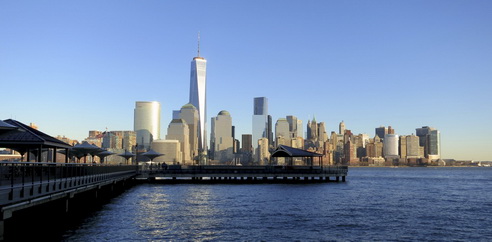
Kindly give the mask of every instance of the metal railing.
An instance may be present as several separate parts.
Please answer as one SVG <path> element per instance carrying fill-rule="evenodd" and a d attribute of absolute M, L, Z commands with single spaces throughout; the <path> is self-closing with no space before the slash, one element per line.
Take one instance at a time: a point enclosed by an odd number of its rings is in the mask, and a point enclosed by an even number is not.
<path fill-rule="evenodd" d="M 253 174 L 291 174 L 293 175 L 301 173 L 306 174 L 313 174 L 338 175 L 345 176 L 348 172 L 348 166 L 328 166 L 324 167 L 314 166 L 230 166 L 226 165 L 192 166 L 171 165 L 167 166 L 153 164 L 151 165 L 143 165 L 139 166 L 138 173 L 141 174 L 201 174 L 246 174 L 244 173 Z"/>
<path fill-rule="evenodd" d="M 137 171 L 137 166 L 108 165 L 69 163 L 19 162 L 0 162 L 0 205 L 10 202 L 26 199 L 74 188 L 85 185 L 91 184 L 95 184 L 120 177 L 127 177 L 136 175 Z"/>

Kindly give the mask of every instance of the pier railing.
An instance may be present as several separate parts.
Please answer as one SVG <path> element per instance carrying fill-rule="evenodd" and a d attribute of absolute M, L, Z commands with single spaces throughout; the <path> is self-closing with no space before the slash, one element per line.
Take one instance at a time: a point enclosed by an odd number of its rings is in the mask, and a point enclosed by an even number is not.
<path fill-rule="evenodd" d="M 298 177 L 315 177 L 320 178 L 337 177 L 341 177 L 344 179 L 348 172 L 348 166 L 327 166 L 323 167 L 315 166 L 240 166 L 220 165 L 198 166 L 165 165 L 153 164 L 140 165 L 138 171 L 138 178 L 174 178 L 202 178 L 206 177 L 215 178 L 215 177 L 222 178 L 240 177 L 254 178 L 252 179 L 259 178 Z"/>
<path fill-rule="evenodd" d="M 133 176 L 137 174 L 137 166 L 107 165 L 86 164 L 72 163 L 52 163 L 30 162 L 0 162 L 0 206 L 11 203 L 17 202 L 71 189 L 76 189 L 77 187 L 100 183 L 111 180 Z"/>

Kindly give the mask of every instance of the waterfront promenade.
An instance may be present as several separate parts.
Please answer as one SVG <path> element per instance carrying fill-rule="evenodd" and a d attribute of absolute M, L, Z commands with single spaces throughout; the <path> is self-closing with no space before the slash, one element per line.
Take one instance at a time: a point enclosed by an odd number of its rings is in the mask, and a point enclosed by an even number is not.
<path fill-rule="evenodd" d="M 137 180 L 157 181 L 166 182 L 246 182 L 279 182 L 322 181 L 326 182 L 331 181 L 344 181 L 348 173 L 348 166 L 326 166 L 322 167 L 318 166 L 243 166 L 221 165 L 197 166 L 182 166 L 178 165 L 164 166 L 157 164 L 139 165 Z"/>
<path fill-rule="evenodd" d="M 3 237 L 5 232 L 5 223 L 21 211 L 29 209 L 35 209 L 47 204 L 56 204 L 56 209 L 65 213 L 75 209 L 81 209 L 73 204 L 80 204 L 76 201 L 84 201 L 85 206 L 90 206 L 96 202 L 101 197 L 113 196 L 118 191 L 124 190 L 127 183 L 131 182 L 137 171 L 135 166 L 116 166 L 72 163 L 22 162 L 0 162 L 0 241 Z"/>

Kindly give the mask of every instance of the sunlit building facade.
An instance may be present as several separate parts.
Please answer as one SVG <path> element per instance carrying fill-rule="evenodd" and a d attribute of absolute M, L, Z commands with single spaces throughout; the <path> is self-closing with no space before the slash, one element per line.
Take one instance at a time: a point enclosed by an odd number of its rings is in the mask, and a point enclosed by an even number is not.
<path fill-rule="evenodd" d="M 395 157 L 399 156 L 399 151 L 398 153 L 399 147 L 399 136 L 395 134 L 386 134 L 384 138 L 383 143 L 384 157 Z"/>
<path fill-rule="evenodd" d="M 198 157 L 198 121 L 199 119 L 198 112 L 194 105 L 193 105 L 189 103 L 185 105 L 184 105 L 179 112 L 178 119 L 181 119 L 185 121 L 188 126 L 189 132 L 189 147 L 190 151 L 189 151 L 191 159 L 195 161 Z"/>
<path fill-rule="evenodd" d="M 198 52 L 198 56 L 193 58 L 191 63 L 190 84 L 190 89 L 189 102 L 197 109 L 198 113 L 198 143 L 199 157 L 200 155 L 199 161 L 201 165 L 207 164 L 206 156 L 207 150 L 207 133 L 206 129 L 207 125 L 206 108 L 206 68 L 207 62 L 204 58 L 199 56 L 199 50 Z"/>
<path fill-rule="evenodd" d="M 137 101 L 135 106 L 134 113 L 134 130 L 136 133 L 136 143 L 141 147 L 146 149 L 150 148 L 150 145 L 153 140 L 160 139 L 160 131 L 161 107 L 159 102 L 155 101 Z"/>
<path fill-rule="evenodd" d="M 211 129 L 212 129 L 211 136 L 211 149 L 214 159 L 222 163 L 229 162 L 233 160 L 233 144 L 232 123 L 232 119 L 228 111 L 223 110 L 218 113 L 216 117 L 212 118 Z"/>
<path fill-rule="evenodd" d="M 152 143 L 151 148 L 155 151 L 162 154 L 166 154 L 165 155 L 154 158 L 154 162 L 160 163 L 173 164 L 177 164 L 182 160 L 181 143 L 177 140 L 157 140 Z"/>
<path fill-rule="evenodd" d="M 284 118 L 279 118 L 276 123 L 275 128 L 275 137 L 276 141 L 275 142 L 275 146 L 283 145 L 287 145 L 290 146 L 291 140 L 290 127 L 288 120 Z M 297 125 L 297 120 L 296 123 Z"/>
<path fill-rule="evenodd" d="M 267 138 L 268 142 L 268 132 L 269 134 L 268 125 L 268 99 L 265 97 L 255 97 L 254 100 L 254 109 L 252 129 L 252 139 L 253 149 L 256 154 L 258 146 L 258 140 L 262 138 Z"/>
<path fill-rule="evenodd" d="M 182 159 L 177 162 L 181 163 L 179 164 L 192 165 L 191 156 L 190 158 L 189 139 L 189 130 L 188 126 L 184 120 L 180 119 L 173 119 L 169 125 L 167 131 L 166 140 L 178 140 L 180 143 L 180 150 L 182 155 Z"/>

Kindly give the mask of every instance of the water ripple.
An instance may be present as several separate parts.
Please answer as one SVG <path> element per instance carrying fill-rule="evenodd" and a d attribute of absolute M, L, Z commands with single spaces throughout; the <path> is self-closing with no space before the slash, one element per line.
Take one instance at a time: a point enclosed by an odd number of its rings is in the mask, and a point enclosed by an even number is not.
<path fill-rule="evenodd" d="M 492 222 L 492 170 L 488 169 L 408 168 L 397 169 L 383 168 L 351 168 L 347 183 L 309 184 L 238 184 L 202 185 L 185 184 L 173 185 L 147 184 L 136 187 L 114 199 L 94 216 L 85 220 L 78 228 L 65 233 L 64 238 L 71 241 L 98 241 L 102 240 L 119 241 L 137 240 L 150 241 L 343 241 L 414 241 L 418 240 L 449 241 L 485 241 L 492 238 L 492 232 L 488 227 Z"/>

